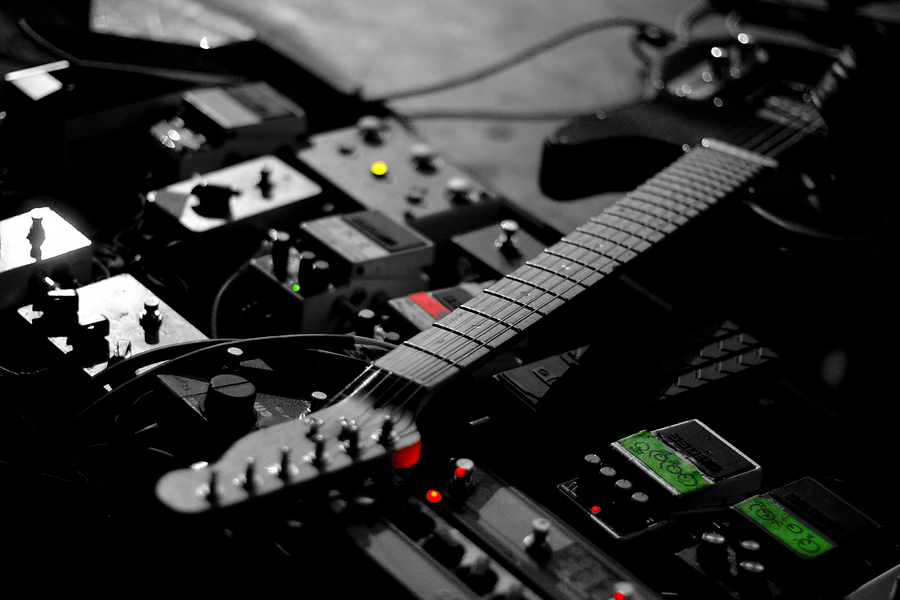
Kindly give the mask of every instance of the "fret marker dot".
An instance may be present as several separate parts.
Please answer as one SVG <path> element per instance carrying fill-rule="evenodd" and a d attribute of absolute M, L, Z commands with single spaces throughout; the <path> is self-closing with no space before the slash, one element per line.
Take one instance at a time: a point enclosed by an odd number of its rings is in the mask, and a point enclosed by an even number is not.
<path fill-rule="evenodd" d="M 440 501 L 442 497 L 441 493 L 436 490 L 429 490 L 426 495 L 427 500 L 432 503 L 436 503 Z"/>
<path fill-rule="evenodd" d="M 300 288 L 301 287 L 297 284 L 294 284 L 292 287 L 293 291 L 295 292 L 299 292 Z"/>

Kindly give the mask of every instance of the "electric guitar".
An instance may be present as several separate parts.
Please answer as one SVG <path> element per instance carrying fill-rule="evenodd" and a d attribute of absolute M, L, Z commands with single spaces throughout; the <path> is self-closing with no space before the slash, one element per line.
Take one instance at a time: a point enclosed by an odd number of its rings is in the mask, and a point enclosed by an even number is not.
<path fill-rule="evenodd" d="M 324 408 L 305 418 L 258 430 L 238 440 L 216 463 L 170 472 L 161 478 L 156 489 L 159 501 L 179 513 L 200 513 L 274 500 L 307 488 L 338 486 L 342 479 L 357 476 L 375 463 L 390 460 L 398 467 L 412 466 L 418 459 L 421 441 L 414 418 L 428 399 L 452 386 L 456 377 L 479 366 L 532 331 L 542 321 L 598 285 L 710 208 L 731 196 L 762 171 L 778 167 L 774 157 L 708 138 L 610 207 L 424 331 L 405 342 L 369 366 Z"/>
<path fill-rule="evenodd" d="M 430 327 L 375 361 L 321 409 L 306 419 L 290 421 L 251 433 L 238 440 L 217 462 L 169 472 L 156 484 L 157 499 L 178 513 L 199 514 L 274 501 L 315 487 L 330 489 L 378 464 L 390 461 L 400 468 L 416 464 L 422 446 L 415 417 L 429 399 L 441 393 L 449 394 L 458 377 L 475 369 L 515 343 L 577 299 L 596 291 L 606 277 L 613 277 L 670 236 L 720 203 L 730 201 L 760 174 L 779 169 L 778 157 L 802 140 L 825 136 L 825 123 L 819 110 L 823 103 L 813 104 L 809 88 L 800 87 L 792 97 L 764 85 L 756 96 L 756 115 L 751 124 L 742 119 L 730 140 L 703 138 L 693 147 L 679 148 L 669 164 L 597 215 Z M 698 82 L 715 83 L 705 99 L 724 97 L 726 83 L 705 76 L 702 64 L 700 70 L 690 66 L 681 77 L 694 77 Z"/>

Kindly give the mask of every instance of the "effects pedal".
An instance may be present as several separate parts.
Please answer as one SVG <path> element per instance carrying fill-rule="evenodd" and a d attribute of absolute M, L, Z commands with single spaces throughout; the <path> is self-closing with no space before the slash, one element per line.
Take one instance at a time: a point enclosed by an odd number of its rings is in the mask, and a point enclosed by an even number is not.
<path fill-rule="evenodd" d="M 264 156 L 202 175 L 198 175 L 147 194 L 147 200 L 179 223 L 187 233 L 203 233 L 225 227 L 244 226 L 273 227 L 287 220 L 301 218 L 300 207 L 308 200 L 319 195 L 322 190 L 320 186 L 275 156 Z"/>
<path fill-rule="evenodd" d="M 164 158 L 167 172 L 180 179 L 222 168 L 227 162 L 275 153 L 282 147 L 295 147 L 308 130 L 305 110 L 263 81 L 233 86 L 196 89 L 184 93 L 176 114 L 151 126 L 149 132 L 153 146 Z"/>
<path fill-rule="evenodd" d="M 66 220 L 48 207 L 41 207 L 19 215 L 0 221 L 0 309 L 22 305 L 35 291 L 34 278 L 49 277 L 59 280 L 86 281 L 91 277 L 92 242 Z"/>
<path fill-rule="evenodd" d="M 331 332 L 338 323 L 380 298 L 384 301 L 393 296 L 415 292 L 428 287 L 428 278 L 423 270 L 434 263 L 435 246 L 426 238 L 374 211 L 362 211 L 348 214 L 329 216 L 302 223 L 296 238 L 285 232 L 277 232 L 270 254 L 251 261 L 251 270 L 281 290 L 281 295 L 289 297 L 295 313 L 294 324 L 302 332 Z"/>
<path fill-rule="evenodd" d="M 361 118 L 355 126 L 311 136 L 306 147 L 297 154 L 299 160 L 365 208 L 379 211 L 394 221 L 415 228 L 436 243 L 445 242 L 453 232 L 465 230 L 471 222 L 482 222 L 482 213 L 493 213 L 500 201 L 490 190 L 477 182 L 469 175 L 440 156 L 436 151 L 394 119 L 368 115 Z"/>
<path fill-rule="evenodd" d="M 33 304 L 18 308 L 19 315 L 44 333 L 59 350 L 69 355 L 91 375 L 95 375 L 114 362 L 156 347 L 184 342 L 206 339 L 205 335 L 130 275 L 121 274 L 74 290 L 52 290 Z"/>
<path fill-rule="evenodd" d="M 881 595 L 849 594 L 855 586 L 844 581 L 856 579 L 862 574 L 880 573 L 872 557 L 878 553 L 872 537 L 882 526 L 812 477 L 805 477 L 764 493 L 756 495 L 735 504 L 725 513 L 711 518 L 694 532 L 695 543 L 676 554 L 680 559 L 735 598 L 772 598 L 787 592 L 804 597 L 816 597 L 827 590 L 830 595 L 851 598 L 890 598 L 890 594 Z"/>
<path fill-rule="evenodd" d="M 652 431 L 644 430 L 613 442 L 603 455 L 589 454 L 584 457 L 581 476 L 558 485 L 559 490 L 574 502 L 608 534 L 617 540 L 628 540 L 662 529 L 673 519 L 692 510 L 725 506 L 749 496 L 761 487 L 762 467 L 698 420 L 694 419 Z"/>
<path fill-rule="evenodd" d="M 483 276 L 495 278 L 505 276 L 521 266 L 527 261 L 539 255 L 548 245 L 521 227 L 516 219 L 504 219 L 499 224 L 493 224 L 453 236 L 452 243 L 467 257 L 473 262 L 472 269 Z"/>

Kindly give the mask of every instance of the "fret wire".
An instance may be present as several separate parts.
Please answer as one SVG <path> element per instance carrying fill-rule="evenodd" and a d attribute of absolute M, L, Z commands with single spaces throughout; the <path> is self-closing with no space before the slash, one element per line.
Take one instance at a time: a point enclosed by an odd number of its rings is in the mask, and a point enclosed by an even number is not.
<path fill-rule="evenodd" d="M 473 313 L 504 326 L 508 327 L 518 334 L 523 330 L 519 328 L 502 320 L 492 316 L 488 314 L 466 306 L 462 304 L 459 308 L 460 310 Z"/>
<path fill-rule="evenodd" d="M 729 191 L 740 184 L 740 178 L 729 172 L 725 172 L 720 170 L 704 169 L 696 165 L 685 162 L 670 167 L 671 171 L 683 174 L 687 177 L 692 177 L 696 180 L 701 182 L 709 180 L 714 181 L 727 188 Z"/>
<path fill-rule="evenodd" d="M 714 192 L 702 191 L 692 187 L 677 183 L 662 177 L 657 177 L 639 187 L 638 189 L 645 189 L 662 190 L 669 194 L 674 201 L 683 203 L 694 208 L 705 208 L 717 203 L 720 198 L 724 197 L 727 192 L 716 190 Z"/>
<path fill-rule="evenodd" d="M 432 351 L 426 349 L 410 341 L 406 341 L 401 344 L 440 360 L 449 365 L 453 367 L 459 368 L 459 365 L 455 362 L 447 358 Z"/>
<path fill-rule="evenodd" d="M 693 196 L 687 193 L 684 187 L 664 180 L 655 179 L 643 185 L 638 189 L 655 196 L 662 197 L 697 211 L 702 211 L 717 203 L 718 199 L 713 195 L 696 192 Z"/>
<path fill-rule="evenodd" d="M 707 175 L 702 177 L 686 169 L 682 166 L 681 168 L 673 168 L 665 170 L 655 177 L 650 181 L 655 181 L 659 179 L 682 186 L 687 189 L 697 189 L 709 194 L 720 194 L 719 198 L 729 193 L 733 186 L 711 175 Z"/>
<path fill-rule="evenodd" d="M 487 348 L 491 350 L 495 349 L 495 347 L 472 336 L 443 324 L 439 321 L 432 324 L 435 327 L 454 334 L 462 338 L 471 342 Z"/>
<path fill-rule="evenodd" d="M 612 228 L 602 224 L 590 221 L 575 229 L 576 231 L 588 234 L 603 240 L 625 248 L 630 249 L 642 241 L 639 237 Z M 629 245 L 625 244 L 630 240 L 635 240 Z M 612 232 L 612 235 L 607 235 L 606 230 Z"/>
<path fill-rule="evenodd" d="M 571 234 L 560 239 L 562 242 L 577 246 L 600 255 L 606 256 L 612 260 L 616 260 L 616 257 L 602 251 L 595 246 L 574 240 Z M 582 232 L 577 232 L 576 235 L 580 233 L 583 235 L 589 235 Z"/>
<path fill-rule="evenodd" d="M 653 216 L 643 213 L 623 204 L 617 204 L 607 210 L 607 212 L 635 222 L 649 226 L 658 231 L 667 234 L 674 232 L 677 227 L 673 224 Z"/>
<path fill-rule="evenodd" d="M 574 241 L 567 237 L 562 239 L 568 242 L 584 247 L 618 262 L 623 264 L 632 258 L 636 255 L 630 248 L 609 242 L 610 248 L 600 248 L 601 244 L 592 246 L 588 244 L 583 244 Z M 596 239 L 608 241 L 604 238 L 586 231 L 575 230 L 579 233 L 590 236 Z"/>
<path fill-rule="evenodd" d="M 506 276 L 507 277 L 516 281 L 527 284 L 532 285 L 536 289 L 544 293 L 550 294 L 558 298 L 567 299 L 562 296 L 553 292 L 549 289 L 542 286 L 538 284 L 530 283 L 511 274 Z"/>
<path fill-rule="evenodd" d="M 527 316 L 516 323 L 526 320 L 536 321 L 546 316 L 553 310 L 565 302 L 556 298 L 550 299 L 539 306 L 533 306 L 529 303 L 504 296 L 503 297 L 513 304 L 530 310 L 533 314 Z M 539 295 L 537 299 L 546 298 L 546 295 Z M 490 293 L 490 290 L 485 291 Z"/>
<path fill-rule="evenodd" d="M 631 197 L 643 202 L 658 206 L 664 209 L 668 207 L 668 211 L 677 213 L 681 218 L 685 219 L 684 223 L 679 222 L 679 225 L 683 225 L 688 221 L 696 217 L 700 214 L 700 210 L 689 206 L 683 203 L 668 199 L 659 194 L 654 194 L 646 188 L 641 190 L 632 192 Z"/>
<path fill-rule="evenodd" d="M 550 259 L 553 266 L 536 264 L 533 260 L 525 263 L 539 269 L 548 269 L 558 274 L 566 280 L 574 283 L 586 289 L 601 279 L 604 275 L 590 267 L 566 258 L 561 258 L 555 255 L 549 254 L 546 250 L 534 260 L 537 261 Z M 557 265 L 564 270 L 569 271 L 569 275 L 562 275 L 553 267 Z M 577 270 L 572 269 L 577 264 Z"/>
<path fill-rule="evenodd" d="M 642 226 L 636 223 L 608 213 L 601 213 L 600 215 L 592 217 L 588 221 L 607 226 L 641 238 L 646 242 L 652 244 L 661 240 L 665 236 L 656 230 L 646 226 Z M 624 221 L 629 224 L 633 225 L 632 229 L 636 231 L 630 231 L 620 226 L 619 221 Z"/>
<path fill-rule="evenodd" d="M 575 254 L 570 252 L 565 255 L 573 260 L 581 259 L 585 255 L 590 254 L 595 256 L 587 263 L 578 260 L 579 264 L 583 264 L 599 272 L 607 274 L 615 267 L 612 266 L 616 261 L 607 256 L 593 251 L 580 245 L 573 244 L 562 239 L 558 244 L 567 244 L 573 246 L 575 250 Z"/>
<path fill-rule="evenodd" d="M 678 168 L 692 168 L 697 170 L 701 176 L 708 177 L 717 177 L 725 181 L 732 186 L 733 189 L 739 186 L 743 181 L 744 177 L 742 173 L 738 173 L 711 161 L 701 164 L 685 163 Z"/>
<path fill-rule="evenodd" d="M 705 166 L 709 165 L 709 168 L 716 168 L 728 170 L 740 176 L 745 176 L 749 173 L 755 172 L 754 164 L 740 157 L 726 153 L 721 151 L 703 148 L 703 152 L 697 155 L 699 162 Z"/>
<path fill-rule="evenodd" d="M 627 232 L 646 234 L 641 236 L 650 241 L 659 232 L 658 228 L 646 223 L 641 222 L 621 215 L 621 211 L 611 212 L 617 206 L 613 206 L 596 216 L 591 218 L 590 221 L 617 227 Z"/>
<path fill-rule="evenodd" d="M 682 219 L 682 222 L 679 222 L 675 219 L 655 213 L 651 210 L 655 206 L 628 195 L 621 201 L 621 205 L 634 210 L 645 214 L 648 216 L 657 218 L 665 221 L 669 224 L 680 226 L 687 222 L 687 219 L 678 214 L 673 211 L 665 211 L 665 209 L 658 209 L 667 212 L 671 212 L 673 216 Z M 650 209 L 646 208 L 649 204 Z"/>
<path fill-rule="evenodd" d="M 697 209 L 685 203 L 680 202 L 673 198 L 667 197 L 661 194 L 658 194 L 648 191 L 653 187 L 645 184 L 636 190 L 629 193 L 629 197 L 652 204 L 670 212 L 676 213 L 681 216 L 689 218 L 695 217 L 700 213 Z"/>
<path fill-rule="evenodd" d="M 555 271 L 548 267 L 541 265 L 539 265 L 531 261 L 526 261 L 525 264 L 544 271 L 556 274 L 568 281 L 586 287 L 583 283 L 572 277 L 568 275 L 563 275 Z"/>

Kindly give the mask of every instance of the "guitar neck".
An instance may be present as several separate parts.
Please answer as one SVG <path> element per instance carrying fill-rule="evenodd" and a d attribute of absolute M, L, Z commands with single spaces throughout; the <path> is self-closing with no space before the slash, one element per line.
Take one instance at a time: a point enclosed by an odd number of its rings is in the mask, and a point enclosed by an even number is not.
<path fill-rule="evenodd" d="M 389 372 L 424 389 L 437 388 L 458 374 L 475 368 L 518 340 L 538 322 L 597 284 L 716 204 L 734 193 L 764 168 L 777 166 L 774 160 L 716 140 L 704 140 L 703 144 L 688 152 L 662 171 L 525 264 L 458 308 L 449 315 L 378 360 L 373 367 L 383 372 Z"/>

